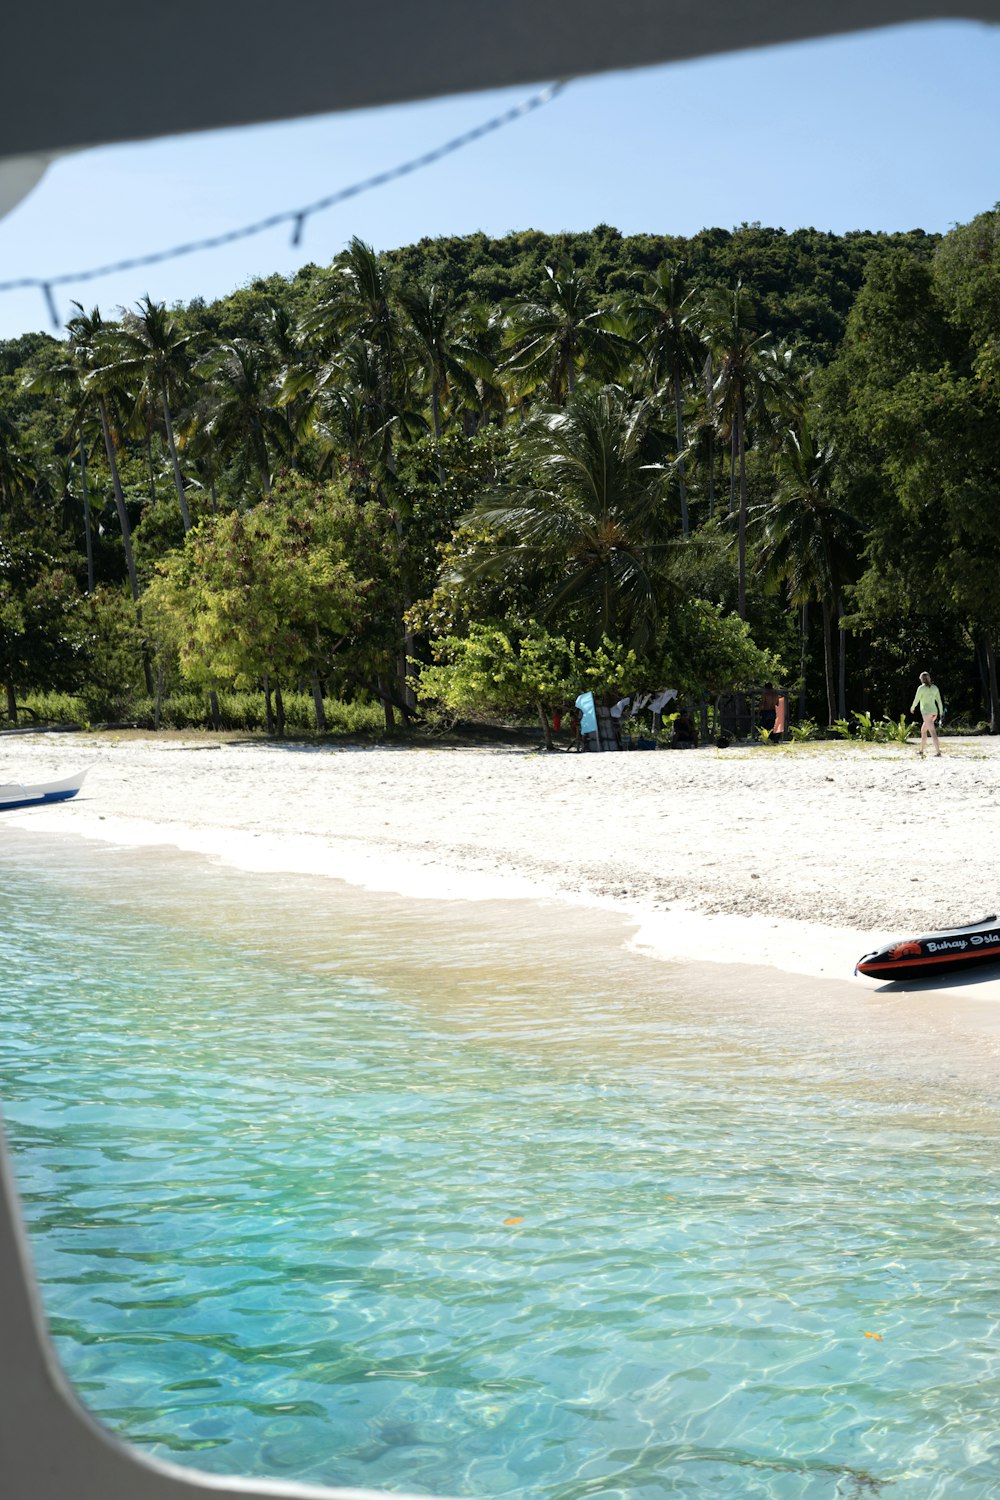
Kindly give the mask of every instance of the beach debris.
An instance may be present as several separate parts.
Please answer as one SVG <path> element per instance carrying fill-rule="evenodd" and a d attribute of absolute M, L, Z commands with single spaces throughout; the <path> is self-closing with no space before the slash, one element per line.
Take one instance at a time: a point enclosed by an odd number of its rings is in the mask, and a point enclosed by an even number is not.
<path fill-rule="evenodd" d="M 863 1335 L 866 1339 L 870 1339 L 875 1341 L 882 1342 L 884 1337 L 880 1333 L 871 1331 L 863 1331 Z"/>
<path fill-rule="evenodd" d="M 515 1216 L 513 1217 L 509 1217 L 503 1220 L 503 1225 L 514 1225 L 523 1222 L 523 1216 Z"/>

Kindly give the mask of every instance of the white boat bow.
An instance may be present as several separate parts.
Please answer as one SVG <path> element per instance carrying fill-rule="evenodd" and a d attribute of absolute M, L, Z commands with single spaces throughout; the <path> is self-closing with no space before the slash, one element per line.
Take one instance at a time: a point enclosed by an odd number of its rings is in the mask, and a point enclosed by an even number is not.
<path fill-rule="evenodd" d="M 8 784 L 0 786 L 0 810 L 64 801 L 73 797 L 79 792 L 87 771 L 82 771 L 64 779 L 36 785 Z"/>

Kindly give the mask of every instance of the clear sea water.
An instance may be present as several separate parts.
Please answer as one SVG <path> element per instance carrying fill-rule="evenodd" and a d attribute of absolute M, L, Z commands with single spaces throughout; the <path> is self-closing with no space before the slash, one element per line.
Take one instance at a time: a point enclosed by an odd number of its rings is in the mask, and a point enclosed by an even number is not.
<path fill-rule="evenodd" d="M 409 904 L 318 880 L 253 877 L 171 853 L 149 855 L 6 830 L 0 852 L 0 1090 L 50 1327 L 76 1389 L 101 1420 L 148 1452 L 209 1470 L 501 1500 L 661 1500 L 661 1496 L 993 1500 L 1000 1491 L 996 1058 L 927 1022 L 906 1000 L 842 986 L 787 980 L 712 967 L 679 969 L 623 952 L 625 929 L 598 915 L 528 905 Z"/>

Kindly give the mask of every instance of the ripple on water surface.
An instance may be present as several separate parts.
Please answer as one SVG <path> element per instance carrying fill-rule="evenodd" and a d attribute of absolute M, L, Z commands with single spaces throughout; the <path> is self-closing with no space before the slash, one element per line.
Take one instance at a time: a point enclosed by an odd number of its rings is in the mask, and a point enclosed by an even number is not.
<path fill-rule="evenodd" d="M 710 1495 L 805 1500 L 891 1494 L 906 1500 L 985 1500 L 1000 1492 L 996 1310 L 995 1116 L 972 1096 L 949 1112 L 924 1076 L 832 1063 L 820 1032 L 800 1044 L 763 1008 L 747 1027 L 737 997 L 692 992 L 692 977 L 621 953 L 593 917 L 528 908 L 412 908 L 327 883 L 243 877 L 184 860 L 51 846 L 44 871 L 27 839 L 4 850 L 0 1085 L 48 1313 L 65 1368 L 93 1411 L 145 1450 L 211 1470 L 457 1495 L 569 1500 Z"/>

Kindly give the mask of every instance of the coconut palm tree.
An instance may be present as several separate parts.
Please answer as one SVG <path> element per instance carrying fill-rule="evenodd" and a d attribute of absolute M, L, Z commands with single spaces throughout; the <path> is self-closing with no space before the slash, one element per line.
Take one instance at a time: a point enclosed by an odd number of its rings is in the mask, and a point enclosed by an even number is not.
<path fill-rule="evenodd" d="M 110 377 L 134 391 L 137 411 L 145 414 L 147 434 L 151 431 L 151 417 L 157 406 L 161 407 L 165 433 L 171 458 L 173 474 L 185 534 L 190 530 L 191 522 L 179 460 L 172 413 L 186 402 L 191 382 L 193 334 L 183 334 L 163 303 L 154 303 L 147 293 L 134 312 L 125 313 L 108 341 L 111 356 L 107 372 Z"/>
<path fill-rule="evenodd" d="M 469 573 L 500 574 L 508 570 L 526 571 L 539 579 L 539 618 L 547 621 L 569 607 L 590 617 L 590 634 L 595 640 L 604 635 L 641 647 L 651 638 L 659 615 L 660 575 L 668 549 L 674 545 L 662 523 L 662 501 L 668 469 L 652 460 L 651 426 L 656 411 L 652 400 L 630 401 L 618 387 L 580 387 L 563 408 L 538 410 L 525 422 L 515 442 L 515 482 L 480 503 L 466 520 L 470 528 L 486 527 L 500 539 L 488 557 L 473 558 Z"/>
<path fill-rule="evenodd" d="M 746 539 L 747 516 L 746 445 L 748 420 L 762 404 L 770 370 L 763 360 L 770 343 L 768 336 L 755 330 L 751 299 L 741 282 L 730 293 L 718 292 L 707 300 L 702 317 L 704 330 L 712 349 L 714 376 L 712 396 L 717 426 L 730 437 L 731 459 L 731 487 L 738 481 L 739 499 L 738 526 L 738 614 L 746 620 L 746 590 L 747 562 Z"/>
<path fill-rule="evenodd" d="M 462 342 L 474 351 L 479 367 L 470 364 L 469 368 L 476 372 L 476 399 L 465 411 L 466 432 L 473 433 L 482 421 L 502 424 L 508 413 L 508 394 L 502 367 L 504 336 L 503 315 L 498 308 L 484 301 L 473 301 L 465 306 L 463 315 Z"/>
<path fill-rule="evenodd" d="M 689 519 L 684 464 L 684 388 L 704 359 L 704 348 L 698 332 L 697 305 L 693 293 L 687 288 L 679 264 L 664 259 L 654 271 L 643 278 L 638 293 L 626 300 L 625 309 L 631 335 L 646 365 L 655 391 L 670 389 L 674 407 L 678 483 L 683 536 L 689 535 Z"/>
<path fill-rule="evenodd" d="M 117 457 L 116 427 L 113 419 L 120 394 L 120 386 L 110 361 L 113 327 L 105 323 L 98 307 L 86 313 L 82 305 L 74 302 L 77 311 L 67 324 L 70 355 L 69 364 L 78 368 L 81 390 L 92 399 L 98 411 L 122 538 L 129 584 L 138 619 L 141 625 L 140 594 L 129 521 Z M 154 689 L 148 652 L 144 649 L 142 655 L 146 692 L 152 697 Z"/>
<path fill-rule="evenodd" d="M 255 468 L 265 498 L 270 496 L 272 483 L 272 448 L 280 448 L 287 437 L 287 422 L 279 405 L 279 387 L 266 351 L 245 339 L 233 338 L 222 343 L 199 363 L 197 368 L 205 383 L 196 411 L 196 427 L 224 459 L 235 459 L 242 482 L 248 483 L 251 469 Z"/>
<path fill-rule="evenodd" d="M 313 434 L 313 410 L 315 362 L 301 344 L 299 323 L 286 304 L 275 300 L 268 300 L 261 330 L 261 345 L 269 353 L 274 364 L 277 405 L 283 413 L 282 422 L 272 428 L 274 439 L 278 442 L 282 458 L 292 472 L 301 469 L 307 460 L 307 442 Z"/>
<path fill-rule="evenodd" d="M 286 390 L 296 391 L 296 382 L 310 393 L 310 430 L 320 445 L 320 474 L 333 466 L 346 476 L 353 489 L 367 498 L 381 493 L 384 482 L 390 477 L 387 460 L 397 413 L 385 408 L 379 360 L 372 346 L 359 338 L 312 373 L 308 369 L 292 372 Z"/>
<path fill-rule="evenodd" d="M 461 308 L 450 294 L 433 284 L 430 288 L 418 287 L 402 289 L 399 296 L 413 353 L 412 360 L 430 397 L 431 418 L 435 441 L 439 444 L 442 434 L 442 405 L 457 396 L 468 406 L 474 406 L 478 400 L 477 377 L 488 379 L 493 373 L 491 363 L 465 336 Z M 446 481 L 443 467 L 439 466 L 439 478 L 442 484 Z"/>
<path fill-rule="evenodd" d="M 777 484 L 771 501 L 755 509 L 753 523 L 757 563 L 766 584 L 785 586 L 790 602 L 800 608 L 802 648 L 801 677 L 805 676 L 809 602 L 819 601 L 822 612 L 825 680 L 829 723 L 833 723 L 838 707 L 842 718 L 846 710 L 843 701 L 843 631 L 840 643 L 840 692 L 835 689 L 833 627 L 841 612 L 841 594 L 855 554 L 859 523 L 835 498 L 833 447 L 818 440 L 805 414 L 795 428 L 786 428 L 777 462 Z"/>
<path fill-rule="evenodd" d="M 546 268 L 546 283 L 543 299 L 515 302 L 508 307 L 504 318 L 507 344 L 512 351 L 505 367 L 522 400 L 542 391 L 544 400 L 562 406 L 575 391 L 580 372 L 585 368 L 599 377 L 614 379 L 632 349 L 617 311 L 595 306 L 588 278 L 567 258 L 559 258 Z"/>
<path fill-rule="evenodd" d="M 319 387 L 328 387 L 329 409 L 339 407 L 338 415 L 356 425 L 360 418 L 379 447 L 371 466 L 378 496 L 390 511 L 396 535 L 401 586 L 397 672 L 397 698 L 409 713 L 416 703 L 408 675 L 408 660 L 413 654 L 413 634 L 405 619 L 413 601 L 409 578 L 404 520 L 397 493 L 396 432 L 415 425 L 410 399 L 405 330 L 389 272 L 372 248 L 356 237 L 334 262 L 338 280 L 333 294 L 301 322 L 300 335 L 305 346 L 318 348 L 330 357 L 316 379 Z M 350 368 L 359 376 L 352 394 L 338 401 L 330 390 Z"/>
<path fill-rule="evenodd" d="M 71 364 L 75 363 L 80 372 L 81 387 L 97 407 L 112 484 L 116 508 L 122 535 L 126 565 L 133 601 L 138 603 L 140 593 L 132 546 L 131 531 L 117 457 L 116 428 L 113 417 L 119 386 L 110 357 L 112 350 L 111 341 L 116 329 L 105 322 L 97 306 L 87 314 L 81 304 L 73 303 L 77 311 L 67 324 Z"/>
<path fill-rule="evenodd" d="M 36 474 L 33 457 L 20 438 L 15 423 L 5 414 L 0 411 L 0 522 L 12 510 L 16 501 L 24 498 L 30 493 Z"/>
<path fill-rule="evenodd" d="M 23 382 L 25 390 L 35 393 L 44 393 L 57 396 L 69 419 L 63 440 L 68 448 L 76 448 L 78 455 L 83 517 L 88 592 L 93 592 L 95 583 L 93 538 L 88 475 L 88 455 L 98 438 L 97 415 L 93 392 L 86 384 L 87 370 L 78 352 L 71 349 L 68 358 L 27 374 Z"/>
<path fill-rule="evenodd" d="M 371 247 L 355 237 L 334 263 L 337 277 L 333 296 L 318 305 L 301 323 L 299 332 L 304 346 L 320 350 L 331 361 L 329 369 L 331 377 L 338 367 L 335 362 L 356 340 L 368 346 L 367 360 L 382 413 L 383 458 L 387 475 L 394 478 L 396 470 L 393 424 L 395 414 L 408 405 L 405 395 L 406 373 L 403 329 L 388 272 Z"/>

